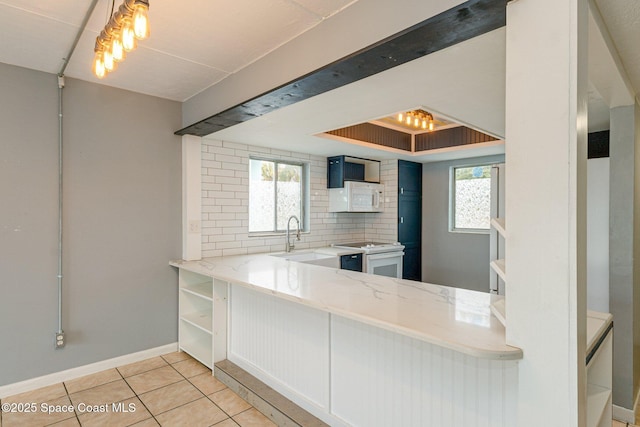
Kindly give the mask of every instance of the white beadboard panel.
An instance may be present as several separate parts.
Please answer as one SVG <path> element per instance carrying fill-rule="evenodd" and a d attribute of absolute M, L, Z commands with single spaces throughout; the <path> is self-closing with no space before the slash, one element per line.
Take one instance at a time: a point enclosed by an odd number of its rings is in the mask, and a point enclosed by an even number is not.
<path fill-rule="evenodd" d="M 328 408 L 329 396 L 329 314 L 321 311 L 279 299 L 238 286 L 231 286 L 230 302 L 230 325 L 229 360 L 244 368 L 273 387 L 274 381 L 310 402 L 317 408 Z"/>
<path fill-rule="evenodd" d="M 328 246 L 333 243 L 368 240 L 372 241 L 395 242 L 397 238 L 397 160 L 385 160 L 381 162 L 381 181 L 385 186 L 385 211 L 381 213 L 336 213 L 328 212 L 327 170 L 325 157 L 229 142 L 202 139 L 202 256 L 207 257 L 284 251 L 284 236 L 249 236 L 248 230 L 249 200 L 249 181 L 248 172 L 250 155 L 309 163 L 310 170 L 310 232 L 302 234 L 300 242 L 296 242 L 296 249 L 307 249 Z"/>
<path fill-rule="evenodd" d="M 479 359 L 337 316 L 332 316 L 331 327 L 331 408 L 334 415 L 350 425 L 371 427 L 396 425 L 428 427 L 454 426 L 475 427 L 510 427 L 516 425 L 518 367 L 516 361 L 496 361 Z"/>

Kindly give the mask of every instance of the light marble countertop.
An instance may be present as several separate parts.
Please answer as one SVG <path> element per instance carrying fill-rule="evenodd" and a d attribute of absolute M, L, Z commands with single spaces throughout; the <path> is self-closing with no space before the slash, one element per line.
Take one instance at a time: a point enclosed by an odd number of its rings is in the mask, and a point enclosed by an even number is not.
<path fill-rule="evenodd" d="M 505 327 L 491 314 L 490 305 L 503 297 L 490 294 L 450 287 L 392 278 L 295 262 L 263 254 L 201 259 L 197 261 L 172 261 L 170 265 L 193 272 L 216 278 L 347 318 L 355 320 L 479 358 L 508 360 L 522 358 L 522 350 L 505 344 Z"/>
<path fill-rule="evenodd" d="M 587 310 L 587 354 L 592 352 L 602 337 L 608 330 L 609 325 L 613 322 L 613 316 L 608 313 L 604 313 Z"/>

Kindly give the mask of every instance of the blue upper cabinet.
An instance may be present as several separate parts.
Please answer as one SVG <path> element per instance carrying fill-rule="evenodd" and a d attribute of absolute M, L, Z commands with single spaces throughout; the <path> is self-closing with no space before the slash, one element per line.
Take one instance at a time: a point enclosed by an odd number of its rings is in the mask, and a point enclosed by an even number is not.
<path fill-rule="evenodd" d="M 344 156 L 327 157 L 327 188 L 343 188 L 345 181 L 355 181 L 375 183 L 380 183 L 380 161 Z"/>

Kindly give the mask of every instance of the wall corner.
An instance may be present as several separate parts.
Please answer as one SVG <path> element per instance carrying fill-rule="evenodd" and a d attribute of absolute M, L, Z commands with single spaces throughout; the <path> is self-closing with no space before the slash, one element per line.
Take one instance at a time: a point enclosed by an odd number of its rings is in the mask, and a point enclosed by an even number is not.
<path fill-rule="evenodd" d="M 202 138 L 190 135 L 184 135 L 182 138 L 182 258 L 185 260 L 198 260 L 202 258 L 201 231 L 202 208 L 201 195 L 201 142 Z"/>

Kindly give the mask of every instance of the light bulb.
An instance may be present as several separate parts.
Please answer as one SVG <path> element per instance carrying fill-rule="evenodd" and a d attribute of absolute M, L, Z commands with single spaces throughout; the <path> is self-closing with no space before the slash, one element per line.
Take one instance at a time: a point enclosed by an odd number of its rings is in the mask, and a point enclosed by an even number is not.
<path fill-rule="evenodd" d="M 434 125 L 433 121 L 430 121 L 429 124 L 429 131 L 432 131 L 434 129 Z"/>
<path fill-rule="evenodd" d="M 146 39 L 149 35 L 148 9 L 148 5 L 141 2 L 136 2 L 133 13 L 133 25 L 134 29 L 135 37 L 140 40 Z"/>
<path fill-rule="evenodd" d="M 419 127 L 419 120 L 416 116 L 414 123 L 414 126 L 417 127 Z"/>
<path fill-rule="evenodd" d="M 422 122 L 422 128 L 425 129 L 427 128 L 427 124 L 426 120 L 423 119 Z"/>
<path fill-rule="evenodd" d="M 124 60 L 125 56 L 125 52 L 123 48 L 123 44 L 122 43 L 120 34 L 114 34 L 111 45 L 111 51 L 114 61 L 120 61 Z"/>
<path fill-rule="evenodd" d="M 96 77 L 100 78 L 101 80 L 106 74 L 106 72 L 103 60 L 103 55 L 101 51 L 96 51 L 96 52 L 93 63 L 93 71 Z"/>
<path fill-rule="evenodd" d="M 103 59 L 104 67 L 107 72 L 111 72 L 115 70 L 116 66 L 116 62 L 113 60 L 113 56 L 109 49 L 108 49 L 104 51 L 103 55 Z"/>
<path fill-rule="evenodd" d="M 132 20 L 128 17 L 123 23 L 121 31 L 121 41 L 123 48 L 127 53 L 133 50 L 137 47 L 137 40 L 135 36 Z"/>
<path fill-rule="evenodd" d="M 407 114 L 406 120 L 406 124 L 409 125 L 411 124 L 411 115 L 409 114 Z"/>
<path fill-rule="evenodd" d="M 404 114 L 400 113 L 398 115 L 398 121 L 401 122 L 403 121 L 403 115 Z"/>

